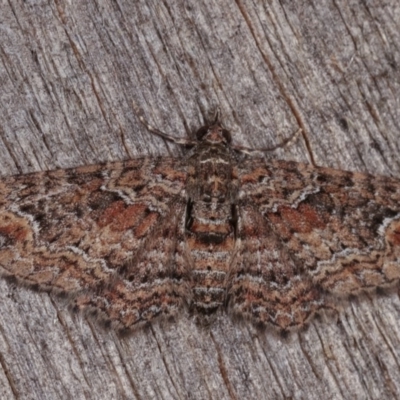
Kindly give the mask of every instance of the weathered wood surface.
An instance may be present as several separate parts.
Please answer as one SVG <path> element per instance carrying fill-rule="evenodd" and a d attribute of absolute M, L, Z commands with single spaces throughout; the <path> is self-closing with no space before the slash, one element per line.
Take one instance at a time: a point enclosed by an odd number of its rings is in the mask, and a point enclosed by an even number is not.
<path fill-rule="evenodd" d="M 182 137 L 198 127 L 220 104 L 226 126 L 232 130 L 236 143 L 255 147 L 278 143 L 301 126 L 305 134 L 293 145 L 279 150 L 268 156 L 299 161 L 313 161 L 319 165 L 400 177 L 400 72 L 400 4 L 397 0 L 349 1 L 201 1 L 75 1 L 14 0 L 0 2 L 0 154 L 1 176 L 156 154 L 182 154 L 182 150 L 146 132 L 131 108 L 133 99 L 154 125 Z M 349 303 L 338 316 L 315 319 L 305 332 L 295 333 L 285 340 L 222 316 L 209 330 L 201 329 L 184 316 L 173 325 L 155 325 L 124 339 L 103 331 L 92 321 L 70 315 L 64 302 L 51 295 L 31 292 L 0 280 L 0 399 L 285 399 L 400 399 L 400 301 L 397 292 L 381 296 L 370 294 Z"/>

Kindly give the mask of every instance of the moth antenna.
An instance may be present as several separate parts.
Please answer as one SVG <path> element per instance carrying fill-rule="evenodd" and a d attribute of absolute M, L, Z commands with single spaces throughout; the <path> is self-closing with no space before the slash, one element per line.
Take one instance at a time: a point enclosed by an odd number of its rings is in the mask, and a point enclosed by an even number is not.
<path fill-rule="evenodd" d="M 152 126 L 143 115 L 142 111 L 133 100 L 132 102 L 132 106 L 136 115 L 141 123 L 145 126 L 148 131 L 166 140 L 174 143 L 179 145 L 188 146 L 192 146 L 196 145 L 197 142 L 190 140 L 173 136 L 163 132 L 160 130 Z"/>
<path fill-rule="evenodd" d="M 236 146 L 232 147 L 234 150 L 239 151 L 245 154 L 251 155 L 255 155 L 273 151 L 279 148 L 283 148 L 292 144 L 297 140 L 299 135 L 301 134 L 302 130 L 300 127 L 299 129 L 286 139 L 274 146 L 262 148 L 260 149 L 255 149 L 243 146 Z"/>

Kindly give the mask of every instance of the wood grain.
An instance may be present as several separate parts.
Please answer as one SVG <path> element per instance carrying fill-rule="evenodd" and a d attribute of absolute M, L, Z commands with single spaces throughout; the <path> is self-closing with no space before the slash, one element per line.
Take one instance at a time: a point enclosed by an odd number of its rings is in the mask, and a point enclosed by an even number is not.
<path fill-rule="evenodd" d="M 136 116 L 130 102 L 135 101 L 152 124 L 169 133 L 186 138 L 220 107 L 237 144 L 255 147 L 276 144 L 301 127 L 304 133 L 295 144 L 278 150 L 267 157 L 310 162 L 329 167 L 400 177 L 399 99 L 400 95 L 400 5 L 396 0 L 267 2 L 235 1 L 118 2 L 105 0 L 72 2 L 57 0 L 53 2 L 12 0 L 1 4 L 0 23 L 0 155 L 1 175 L 69 167 L 152 154 L 182 154 L 182 150 L 148 133 Z M 0 281 L 0 397 L 10 399 L 281 399 L 285 398 L 302 399 L 391 399 L 400 397 L 400 345 L 399 324 L 400 302 L 397 292 L 366 296 L 350 301 L 339 315 L 321 317 L 310 324 L 309 329 L 282 340 L 269 332 L 259 332 L 244 322 L 234 322 L 223 316 L 207 331 L 184 317 L 173 324 L 156 325 L 123 339 L 102 330 L 93 321 L 69 314 L 65 301 Z"/>

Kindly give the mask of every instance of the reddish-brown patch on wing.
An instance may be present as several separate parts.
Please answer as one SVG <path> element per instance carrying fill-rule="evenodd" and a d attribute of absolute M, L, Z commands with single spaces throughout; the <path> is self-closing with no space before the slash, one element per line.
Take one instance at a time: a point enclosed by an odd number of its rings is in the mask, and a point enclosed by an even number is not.
<path fill-rule="evenodd" d="M 156 213 L 151 213 L 147 215 L 146 215 L 136 228 L 135 227 L 134 233 L 135 237 L 140 238 L 144 236 L 149 233 L 149 231 L 153 228 L 155 224 L 159 219 L 159 215 Z"/>
<path fill-rule="evenodd" d="M 324 228 L 325 224 L 321 217 L 319 215 L 317 211 L 308 204 L 300 204 L 298 208 L 283 206 L 278 209 L 282 219 L 295 231 L 303 233 L 307 233 L 314 229 L 320 229 Z"/>
<path fill-rule="evenodd" d="M 110 225 L 111 229 L 120 231 L 128 229 L 136 225 L 137 222 L 143 217 L 144 213 L 147 208 L 147 205 L 141 203 L 127 206 L 123 201 L 115 201 L 105 210 L 98 220 L 98 224 L 101 228 L 107 225 Z"/>
<path fill-rule="evenodd" d="M 242 184 L 254 184 L 259 182 L 261 178 L 265 177 L 270 175 L 269 171 L 266 168 L 258 167 L 248 173 L 242 175 L 240 179 Z"/>
<path fill-rule="evenodd" d="M 21 224 L 15 220 L 10 223 L 3 225 L 0 226 L 0 235 L 7 237 L 10 239 L 14 241 L 22 241 L 26 239 L 27 239 L 31 232 L 31 229 L 28 228 L 22 224 Z"/>
<path fill-rule="evenodd" d="M 390 225 L 387 230 L 386 237 L 387 239 L 393 246 L 400 247 L 400 222 L 398 219 L 397 221 L 393 221 Z M 400 252 L 400 248 L 398 251 Z"/>

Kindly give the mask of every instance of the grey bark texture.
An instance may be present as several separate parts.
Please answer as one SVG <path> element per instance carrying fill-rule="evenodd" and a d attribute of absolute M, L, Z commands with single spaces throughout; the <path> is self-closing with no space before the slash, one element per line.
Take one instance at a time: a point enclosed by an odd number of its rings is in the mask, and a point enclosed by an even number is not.
<path fill-rule="evenodd" d="M 0 5 L 0 169 L 1 176 L 152 155 L 183 155 L 183 150 L 149 133 L 140 123 L 132 107 L 133 100 L 152 124 L 176 136 L 186 137 L 212 115 L 217 105 L 221 107 L 224 123 L 231 130 L 235 143 L 255 147 L 278 144 L 300 127 L 304 134 L 292 145 L 277 150 L 266 157 L 309 162 L 328 167 L 400 177 L 400 48 L 400 4 L 398 0 L 203 1 L 43 0 L 1 0 Z M 282 339 L 268 331 L 259 332 L 246 322 L 235 322 L 224 314 L 208 329 L 201 328 L 184 315 L 174 324 L 156 324 L 122 339 L 112 332 L 104 332 L 95 321 L 68 313 L 66 302 L 48 294 L 35 292 L 0 281 L 0 399 L 400 399 L 400 301 L 397 289 L 383 295 L 367 294 L 345 304 L 337 315 L 315 318 L 306 330 Z"/>

